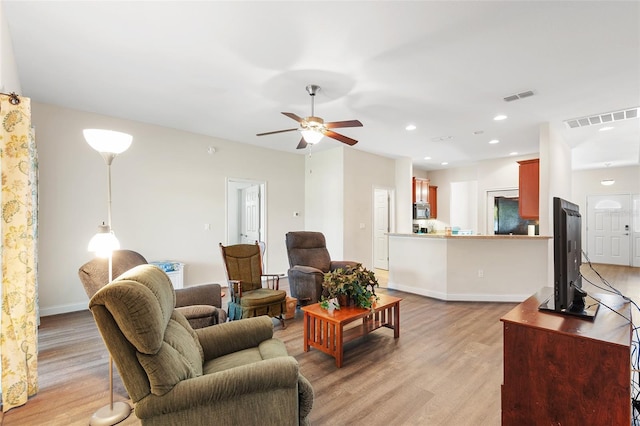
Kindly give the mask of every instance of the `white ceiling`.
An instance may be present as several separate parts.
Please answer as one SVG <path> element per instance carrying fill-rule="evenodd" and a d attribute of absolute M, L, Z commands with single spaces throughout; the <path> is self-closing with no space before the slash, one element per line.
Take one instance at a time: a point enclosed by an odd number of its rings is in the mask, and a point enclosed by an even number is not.
<path fill-rule="evenodd" d="M 23 93 L 36 101 L 145 122 L 294 153 L 301 136 L 296 132 L 257 137 L 256 133 L 297 127 L 296 123 L 279 112 L 292 112 L 303 117 L 310 115 L 310 99 L 304 87 L 312 82 L 323 87 L 316 97 L 315 114 L 329 121 L 359 119 L 365 127 L 337 130 L 360 141 L 354 148 L 393 157 L 412 157 L 415 167 L 430 170 L 467 165 L 479 160 L 538 152 L 538 131 L 540 123 L 550 122 L 573 148 L 574 169 L 640 164 L 640 119 L 615 122 L 613 131 L 599 132 L 597 126 L 567 130 L 563 120 L 640 106 L 640 2 L 532 2 L 338 1 L 334 2 L 156 1 L 1 1 L 9 25 Z M 507 103 L 503 97 L 531 89 L 535 96 Z M 339 142 L 326 138 L 313 149 L 339 146 Z M 491 120 L 499 112 L 509 117 L 499 122 Z M 418 127 L 410 133 L 404 129 L 410 122 Z M 490 139 L 500 139 L 500 144 L 488 145 Z"/>

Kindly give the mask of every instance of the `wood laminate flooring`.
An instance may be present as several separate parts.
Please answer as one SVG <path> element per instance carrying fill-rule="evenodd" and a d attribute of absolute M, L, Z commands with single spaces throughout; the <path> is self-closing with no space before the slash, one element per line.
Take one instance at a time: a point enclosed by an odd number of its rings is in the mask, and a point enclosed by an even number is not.
<path fill-rule="evenodd" d="M 509 303 L 445 302 L 382 288 L 378 291 L 402 297 L 400 339 L 394 339 L 392 329 L 381 329 L 363 338 L 345 345 L 344 366 L 336 369 L 334 359 L 316 350 L 305 353 L 302 345 L 303 323 L 300 309 L 284 330 L 274 321 L 276 337 L 284 341 L 290 354 L 299 361 L 301 371 L 313 384 L 316 399 L 309 420 L 316 425 L 500 425 L 500 388 L 502 381 L 502 325 L 498 319 L 518 304 Z M 39 392 L 24 406 L 11 410 L 2 417 L 2 425 L 86 425 L 93 413 L 109 402 L 108 363 L 109 357 L 89 310 L 41 318 L 39 333 Z M 601 275 L 628 296 L 640 301 L 640 268 L 594 265 Z M 127 401 L 127 393 L 115 368 L 115 401 Z M 140 425 L 139 420 L 133 414 L 120 425 Z M 377 272 L 383 286 L 387 279 L 384 271 Z M 592 278 L 595 274 L 583 266 L 583 273 Z"/>

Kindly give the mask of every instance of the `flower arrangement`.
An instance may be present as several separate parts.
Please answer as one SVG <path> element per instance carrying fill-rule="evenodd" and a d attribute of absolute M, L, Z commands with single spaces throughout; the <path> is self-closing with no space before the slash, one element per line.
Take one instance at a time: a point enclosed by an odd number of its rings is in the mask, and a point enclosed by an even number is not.
<path fill-rule="evenodd" d="M 373 303 L 379 299 L 375 292 L 375 288 L 379 285 L 374 272 L 367 269 L 360 264 L 337 269 L 324 274 L 323 286 L 323 294 L 320 302 L 320 306 L 325 309 L 340 308 L 334 299 L 346 299 L 344 303 L 348 304 L 352 303 L 356 306 L 369 309 L 372 308 Z"/>

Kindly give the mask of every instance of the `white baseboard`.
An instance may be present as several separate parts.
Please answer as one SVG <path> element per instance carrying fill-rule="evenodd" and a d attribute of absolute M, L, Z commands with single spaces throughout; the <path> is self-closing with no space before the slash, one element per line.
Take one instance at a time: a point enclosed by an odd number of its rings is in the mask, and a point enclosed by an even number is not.
<path fill-rule="evenodd" d="M 532 294 L 482 294 L 478 293 L 460 294 L 453 294 L 433 291 L 422 288 L 409 286 L 395 283 L 389 282 L 387 288 L 420 295 L 445 301 L 458 301 L 481 302 L 515 302 L 519 303 L 527 299 Z"/>
<path fill-rule="evenodd" d="M 78 304 L 61 305 L 45 308 L 40 308 L 39 313 L 40 317 L 42 317 L 60 314 L 79 311 L 88 310 L 88 303 L 76 303 Z"/>

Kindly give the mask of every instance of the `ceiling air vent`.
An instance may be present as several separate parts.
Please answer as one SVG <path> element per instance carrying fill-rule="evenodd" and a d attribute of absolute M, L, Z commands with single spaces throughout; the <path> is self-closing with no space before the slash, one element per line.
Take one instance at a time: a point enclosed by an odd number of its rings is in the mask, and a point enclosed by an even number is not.
<path fill-rule="evenodd" d="M 576 128 L 589 126 L 629 119 L 638 118 L 638 110 L 640 107 L 634 107 L 627 109 L 599 114 L 567 120 L 564 122 L 568 128 Z"/>
<path fill-rule="evenodd" d="M 535 95 L 533 91 L 529 90 L 530 91 L 525 91 L 520 93 L 511 95 L 504 97 L 504 101 L 509 102 L 521 99 Z"/>

